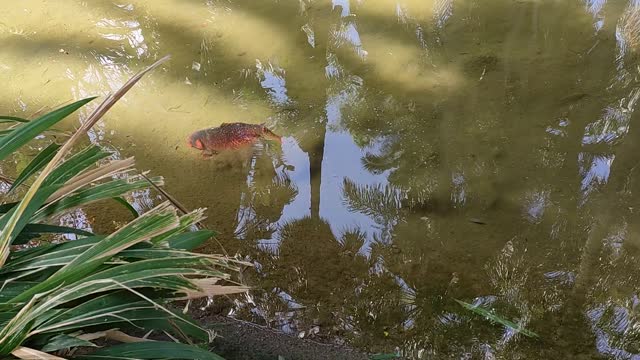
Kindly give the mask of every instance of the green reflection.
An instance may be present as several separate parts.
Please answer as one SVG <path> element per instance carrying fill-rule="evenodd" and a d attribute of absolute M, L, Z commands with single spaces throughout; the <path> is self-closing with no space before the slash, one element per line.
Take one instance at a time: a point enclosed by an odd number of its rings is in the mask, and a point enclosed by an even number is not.
<path fill-rule="evenodd" d="M 637 258 L 639 251 L 637 131 L 639 7 L 632 1 L 470 1 L 433 0 L 301 1 L 251 0 L 90 2 L 70 1 L 54 6 L 31 0 L 16 6 L 2 5 L 0 74 L 3 112 L 28 118 L 46 105 L 110 91 L 137 69 L 170 52 L 174 60 L 163 71 L 153 74 L 94 131 L 91 140 L 115 151 L 115 157 L 137 156 L 139 166 L 165 176 L 168 191 L 190 208 L 209 207 L 207 224 L 221 233 L 219 239 L 227 250 L 255 260 L 258 271 L 246 275 L 255 287 L 254 302 L 238 304 L 237 315 L 275 327 L 313 335 L 327 341 L 339 340 L 373 352 L 390 353 L 397 349 L 410 358 L 629 358 L 637 354 Z M 265 146 L 204 160 L 186 147 L 185 137 L 195 130 L 235 121 L 267 123 L 287 139 L 281 151 Z M 531 340 L 473 315 L 454 301 L 482 304 L 541 336 Z M 9 176 L 30 160 L 22 154 L 1 168 Z M 156 200 L 153 194 L 133 194 L 140 210 Z M 221 251 L 214 243 L 206 251 Z"/>

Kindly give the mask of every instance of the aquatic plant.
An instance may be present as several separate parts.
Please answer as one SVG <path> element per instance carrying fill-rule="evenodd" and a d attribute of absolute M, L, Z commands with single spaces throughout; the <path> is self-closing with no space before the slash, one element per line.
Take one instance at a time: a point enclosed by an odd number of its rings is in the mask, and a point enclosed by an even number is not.
<path fill-rule="evenodd" d="M 60 146 L 52 144 L 34 158 L 15 181 L 10 191 L 16 192 L 34 177 L 19 201 L 0 205 L 0 357 L 11 355 L 24 359 L 60 359 L 64 358 L 95 359 L 135 358 L 142 359 L 166 358 L 179 359 L 222 359 L 215 354 L 192 344 L 209 342 L 214 334 L 168 306 L 170 301 L 194 299 L 246 291 L 245 286 L 231 284 L 230 275 L 240 264 L 222 256 L 199 254 L 190 251 L 212 236 L 209 230 L 188 231 L 203 218 L 203 209 L 180 215 L 169 202 L 162 203 L 109 235 L 97 235 L 71 228 L 48 224 L 48 220 L 69 210 L 99 200 L 117 198 L 132 190 L 162 185 L 162 177 L 131 176 L 134 164 L 133 158 L 121 160 L 104 161 L 110 154 L 93 145 L 72 153 L 75 143 L 146 73 L 168 59 L 164 58 L 134 77 L 99 106 L 73 135 Z M 0 160 L 4 160 L 31 140 L 92 100 L 88 98 L 78 101 L 31 120 L 5 116 L 0 121 L 14 123 L 0 136 Z M 84 236 L 78 240 L 58 243 L 28 241 L 44 233 L 74 233 Z M 171 338 L 174 342 L 153 341 L 147 338 L 154 333 Z M 74 348 L 85 347 L 90 350 L 112 343 L 124 344 L 103 347 L 95 351 L 73 352 Z"/>
<path fill-rule="evenodd" d="M 530 337 L 540 337 L 536 333 L 523 327 L 519 324 L 513 322 L 497 314 L 490 310 L 488 310 L 477 305 L 470 304 L 466 302 L 456 299 L 454 299 L 455 301 L 466 309 L 483 317 L 487 319 L 492 322 L 500 324 L 506 327 L 524 335 Z"/>

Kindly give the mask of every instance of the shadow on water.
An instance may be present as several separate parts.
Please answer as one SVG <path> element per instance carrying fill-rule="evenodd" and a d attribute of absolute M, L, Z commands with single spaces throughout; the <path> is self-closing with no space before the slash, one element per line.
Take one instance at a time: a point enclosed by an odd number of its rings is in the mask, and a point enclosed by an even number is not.
<path fill-rule="evenodd" d="M 257 289 L 234 309 L 235 316 L 308 337 L 343 341 L 370 351 L 401 352 L 409 358 L 631 358 L 638 353 L 636 329 L 638 233 L 637 199 L 637 155 L 635 102 L 640 95 L 637 79 L 637 26 L 640 10 L 621 1 L 579 3 L 493 1 L 489 3 L 438 1 L 296 2 L 242 0 L 152 4 L 141 0 L 127 7 L 107 1 L 91 2 L 91 20 L 101 30 L 85 39 L 86 28 L 3 39 L 4 48 L 15 57 L 57 57 L 48 71 L 62 91 L 76 96 L 110 89 L 99 80 L 117 81 L 133 69 L 165 52 L 174 52 L 174 62 L 150 77 L 142 95 L 135 95 L 97 131 L 92 141 L 111 147 L 121 156 L 137 155 L 138 166 L 166 176 L 167 189 L 189 207 L 209 207 L 209 225 L 219 231 L 226 250 L 246 256 L 257 266 L 246 278 Z M 258 122 L 265 120 L 285 137 L 281 149 L 260 143 L 254 150 L 204 161 L 184 147 L 184 136 L 194 129 L 242 119 Z M 494 309 L 495 313 L 541 335 L 532 340 L 464 310 L 454 299 Z M 43 98 L 22 98 L 33 109 Z M 132 200 L 150 202 L 154 199 L 148 194 Z M 43 79 L 26 79 L 33 89 Z M 75 49 L 66 58 L 58 50 Z M 0 108 L 14 110 L 14 103 Z"/>

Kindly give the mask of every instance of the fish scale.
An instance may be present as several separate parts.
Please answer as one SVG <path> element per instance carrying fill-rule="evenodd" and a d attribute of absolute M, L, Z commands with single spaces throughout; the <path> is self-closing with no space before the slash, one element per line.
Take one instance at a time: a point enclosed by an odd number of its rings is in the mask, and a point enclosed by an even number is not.
<path fill-rule="evenodd" d="M 237 122 L 239 123 L 225 123 L 217 127 L 197 131 L 191 134 L 188 139 L 188 145 L 197 149 L 202 150 L 208 153 L 216 153 L 220 151 L 236 149 L 253 144 L 261 139 L 272 140 L 281 143 L 281 137 L 272 132 L 262 124 L 249 124 Z"/>

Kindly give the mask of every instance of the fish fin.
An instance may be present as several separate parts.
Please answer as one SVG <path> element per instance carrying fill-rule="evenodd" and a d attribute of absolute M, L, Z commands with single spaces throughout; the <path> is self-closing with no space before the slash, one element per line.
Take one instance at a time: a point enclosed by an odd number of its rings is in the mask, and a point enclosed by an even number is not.
<path fill-rule="evenodd" d="M 229 126 L 234 124 L 232 123 L 223 123 L 218 126 L 220 127 L 224 127 Z"/>

